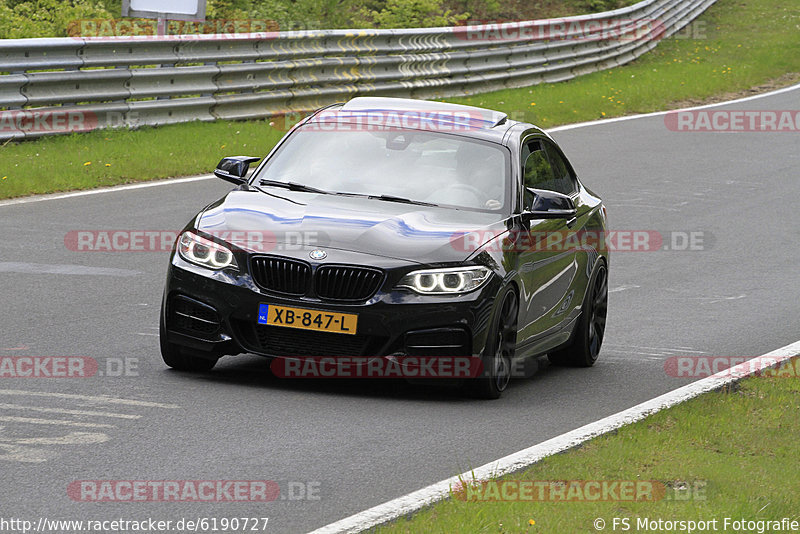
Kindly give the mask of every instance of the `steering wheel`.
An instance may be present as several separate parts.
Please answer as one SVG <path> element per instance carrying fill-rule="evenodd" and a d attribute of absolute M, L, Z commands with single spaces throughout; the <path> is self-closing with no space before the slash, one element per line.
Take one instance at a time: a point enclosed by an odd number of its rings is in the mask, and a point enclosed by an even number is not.
<path fill-rule="evenodd" d="M 466 191 L 472 194 L 476 199 L 476 200 L 481 201 L 486 195 L 473 186 L 463 183 L 455 183 L 450 185 L 449 185 L 447 189 L 454 190 L 452 189 Z"/>

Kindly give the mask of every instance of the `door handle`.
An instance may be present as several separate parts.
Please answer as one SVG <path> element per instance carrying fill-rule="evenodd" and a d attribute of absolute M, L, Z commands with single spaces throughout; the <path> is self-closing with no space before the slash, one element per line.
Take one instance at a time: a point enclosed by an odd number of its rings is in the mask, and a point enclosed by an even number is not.
<path fill-rule="evenodd" d="M 570 228 L 577 222 L 577 217 L 572 217 L 572 218 L 567 220 L 566 223 L 567 227 L 571 227 Z"/>

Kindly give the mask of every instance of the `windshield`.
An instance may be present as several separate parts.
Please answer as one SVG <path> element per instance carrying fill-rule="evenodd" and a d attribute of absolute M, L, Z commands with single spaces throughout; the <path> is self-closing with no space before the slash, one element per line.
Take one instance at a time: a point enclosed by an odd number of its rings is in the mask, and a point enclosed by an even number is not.
<path fill-rule="evenodd" d="M 301 127 L 279 149 L 254 178 L 253 184 L 257 185 L 264 180 L 291 182 L 331 192 L 399 198 L 457 208 L 481 210 L 502 210 L 508 198 L 508 152 L 496 144 L 435 132 L 408 130 L 379 130 L 323 131 Z"/>

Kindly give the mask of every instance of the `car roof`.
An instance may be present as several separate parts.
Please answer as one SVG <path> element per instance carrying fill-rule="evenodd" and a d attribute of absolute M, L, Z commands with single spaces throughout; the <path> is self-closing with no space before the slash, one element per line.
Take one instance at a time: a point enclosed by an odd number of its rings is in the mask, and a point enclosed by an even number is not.
<path fill-rule="evenodd" d="M 472 106 L 442 102 L 390 97 L 356 97 L 343 104 L 336 104 L 320 109 L 307 119 L 305 123 L 325 123 L 337 121 L 350 123 L 363 121 L 368 115 L 377 116 L 378 120 L 395 121 L 392 126 L 402 129 L 411 129 L 441 131 L 503 144 L 504 136 L 509 129 L 522 123 L 512 120 L 503 112 Z M 420 117 L 421 126 L 407 119 Z"/>

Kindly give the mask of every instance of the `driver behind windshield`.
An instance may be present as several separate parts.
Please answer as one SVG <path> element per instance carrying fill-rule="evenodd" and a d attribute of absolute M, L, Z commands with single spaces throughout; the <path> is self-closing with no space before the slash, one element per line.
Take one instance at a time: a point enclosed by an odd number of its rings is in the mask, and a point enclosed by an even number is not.
<path fill-rule="evenodd" d="M 474 208 L 497 209 L 501 207 L 504 194 L 504 163 L 502 153 L 492 147 L 469 142 L 461 142 L 455 153 L 455 180 L 444 189 L 436 192 L 429 200 L 435 202 L 456 205 L 461 205 Z"/>

